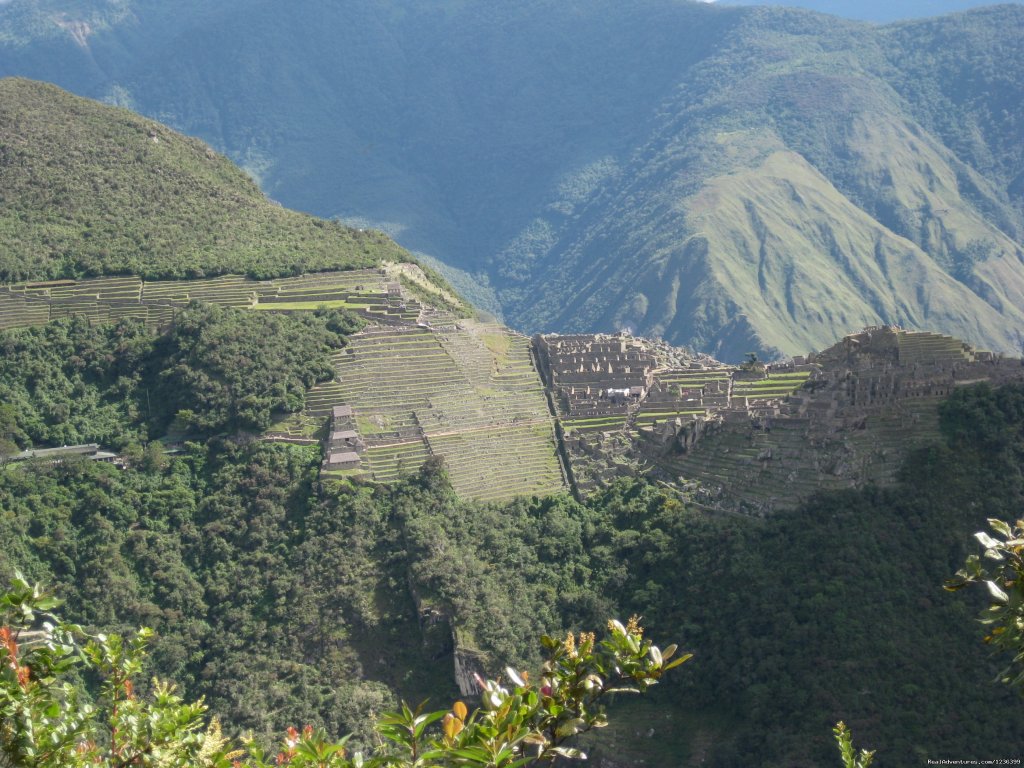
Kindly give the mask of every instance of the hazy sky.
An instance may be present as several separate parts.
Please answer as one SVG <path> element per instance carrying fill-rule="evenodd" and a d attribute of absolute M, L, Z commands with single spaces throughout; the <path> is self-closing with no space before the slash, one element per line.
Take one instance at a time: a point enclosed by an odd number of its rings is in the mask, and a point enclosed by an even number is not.
<path fill-rule="evenodd" d="M 883 22 L 909 18 L 933 16 L 996 3 L 989 0 L 771 0 L 717 0 L 720 4 L 741 5 L 779 5 L 803 7 L 848 18 Z M 996 0 L 1000 2 L 1024 2 L 1024 0 Z M 706 2 L 716 2 L 716 0 L 702 0 Z"/>

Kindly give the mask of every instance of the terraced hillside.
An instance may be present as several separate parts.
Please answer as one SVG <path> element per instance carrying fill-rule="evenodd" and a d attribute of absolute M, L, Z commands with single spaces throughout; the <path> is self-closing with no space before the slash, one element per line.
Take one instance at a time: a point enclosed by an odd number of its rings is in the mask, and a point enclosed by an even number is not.
<path fill-rule="evenodd" d="M 333 406 L 347 402 L 356 409 L 356 425 L 366 446 L 361 469 L 382 483 L 414 471 L 430 456 L 444 456 L 457 492 L 473 499 L 504 499 L 521 494 L 545 494 L 564 490 L 565 482 L 556 452 L 553 427 L 542 384 L 532 363 L 529 340 L 498 325 L 465 320 L 452 310 L 453 299 L 440 294 L 414 264 L 386 265 L 381 268 L 322 273 L 260 281 L 236 275 L 195 280 L 147 281 L 132 277 L 21 283 L 0 288 L 0 328 L 26 327 L 77 314 L 95 324 L 130 317 L 159 328 L 168 325 L 179 309 L 193 300 L 254 311 L 299 312 L 325 307 L 345 307 L 367 318 L 372 325 L 352 338 L 351 347 L 335 355 L 338 378 L 311 389 L 304 412 L 282 416 L 266 434 L 269 439 L 305 444 L 316 443 Z M 422 304 L 413 294 L 425 295 L 442 307 Z"/>
<path fill-rule="evenodd" d="M 763 422 L 748 418 L 725 421 L 695 448 L 679 456 L 664 457 L 657 461 L 659 471 L 679 481 L 699 483 L 703 500 L 708 504 L 759 511 L 790 507 L 819 490 L 860 487 L 867 483 L 888 484 L 893 481 L 901 459 L 909 450 L 926 444 L 938 437 L 938 406 L 943 397 L 930 397 L 880 411 L 867 420 L 829 434 L 813 416 L 800 415 Z"/>
<path fill-rule="evenodd" d="M 536 352 L 556 405 L 561 433 L 576 487 L 586 493 L 615 476 L 647 474 L 691 494 L 694 499 L 710 506 L 760 513 L 793 505 L 816 491 L 892 483 L 907 451 L 938 440 L 938 406 L 956 387 L 983 379 L 999 383 L 1024 378 L 1022 361 L 976 350 L 958 339 L 938 333 L 909 331 L 893 326 L 876 326 L 848 336 L 825 351 L 767 367 L 754 361 L 737 368 L 654 341 L 624 335 L 556 335 L 535 337 Z"/>
<path fill-rule="evenodd" d="M 867 329 L 812 357 L 810 370 L 777 371 L 762 379 L 734 379 L 729 409 L 709 412 L 697 421 L 660 434 L 646 433 L 643 453 L 665 479 L 697 485 L 705 503 L 763 511 L 792 505 L 816 491 L 891 483 L 907 452 L 939 440 L 939 404 L 957 387 L 984 379 L 997 383 L 1024 378 L 1020 360 L 975 351 L 958 339 L 945 335 L 884 327 Z"/>
<path fill-rule="evenodd" d="M 192 301 L 263 311 L 286 312 L 312 310 L 322 306 L 347 308 L 377 322 L 390 323 L 416 323 L 423 308 L 420 302 L 402 291 L 399 273 L 390 265 L 381 268 L 319 273 L 261 281 L 238 275 L 192 280 L 144 281 L 136 276 L 20 283 L 0 288 L 0 329 L 38 325 L 63 317 L 78 315 L 96 323 L 135 318 L 155 327 L 163 327 L 172 320 L 175 312 Z M 403 265 L 405 271 L 419 271 L 415 265 Z"/>
<path fill-rule="evenodd" d="M 306 418 L 322 418 L 330 407 L 343 402 L 353 408 L 358 433 L 365 442 L 362 467 L 375 480 L 386 482 L 415 471 L 430 455 L 443 457 L 457 493 L 479 500 L 507 499 L 517 495 L 542 495 L 563 490 L 566 484 L 557 458 L 553 428 L 542 385 L 530 357 L 529 340 L 494 324 L 461 321 L 443 326 L 374 326 L 352 337 L 349 346 L 336 356 L 337 381 L 314 388 Z"/>
<path fill-rule="evenodd" d="M 498 325 L 467 320 L 413 298 L 426 290 L 413 265 L 404 265 L 400 275 L 393 266 L 259 281 L 232 275 L 188 281 L 144 281 L 136 277 L 20 283 L 0 288 L 0 328 L 30 326 L 77 314 L 97 324 L 131 317 L 161 328 L 192 300 L 255 311 L 302 312 L 325 306 L 349 308 L 371 322 L 332 358 L 338 375 L 309 391 L 304 412 L 282 416 L 265 434 L 266 439 L 303 444 L 318 444 L 335 405 L 351 406 L 353 442 L 337 446 L 350 460 L 324 467 L 329 474 L 363 475 L 385 483 L 416 471 L 430 456 L 444 457 L 456 491 L 469 498 L 488 500 L 562 491 L 570 480 L 584 493 L 612 477 L 647 472 L 682 487 L 695 488 L 703 502 L 763 511 L 787 505 L 815 491 L 891 481 L 903 454 L 937 437 L 937 406 L 958 384 L 981 379 L 1006 380 L 1024 373 L 1018 362 L 975 350 L 952 336 L 887 327 L 872 327 L 794 365 L 730 367 L 663 344 L 621 334 L 535 337 L 536 354 L 550 385 L 569 467 L 562 468 L 547 399 L 528 339 Z"/>

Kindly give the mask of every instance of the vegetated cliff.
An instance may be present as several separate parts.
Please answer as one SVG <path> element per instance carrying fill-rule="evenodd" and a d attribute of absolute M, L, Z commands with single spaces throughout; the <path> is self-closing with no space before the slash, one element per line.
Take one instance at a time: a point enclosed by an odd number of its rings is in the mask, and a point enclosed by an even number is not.
<path fill-rule="evenodd" d="M 1015 352 L 1023 325 L 1022 225 L 1024 8 L 1014 5 L 881 27 L 791 9 L 643 0 L 576 5 L 544 0 L 523 4 L 370 2 L 331 4 L 186 3 L 175 14 L 151 0 L 73 7 L 68 3 L 12 4 L 2 16 L 0 71 L 55 80 L 86 94 L 126 104 L 206 139 L 240 163 L 277 199 L 300 209 L 386 227 L 406 246 L 438 257 L 453 268 L 451 274 L 522 330 L 634 330 L 735 360 L 747 352 L 803 354 L 867 323 L 891 322 L 950 333 L 981 347 Z"/>

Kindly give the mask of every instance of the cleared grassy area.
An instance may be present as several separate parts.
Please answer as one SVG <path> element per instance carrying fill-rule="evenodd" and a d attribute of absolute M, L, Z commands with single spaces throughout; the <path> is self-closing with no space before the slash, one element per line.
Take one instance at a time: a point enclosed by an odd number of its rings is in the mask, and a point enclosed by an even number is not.
<path fill-rule="evenodd" d="M 657 378 L 663 381 L 670 382 L 678 382 L 682 381 L 689 382 L 696 380 L 721 380 L 730 378 L 732 374 L 731 370 L 723 370 L 721 371 L 698 371 L 693 373 L 679 372 L 673 372 L 658 374 Z"/>
<path fill-rule="evenodd" d="M 733 396 L 766 396 L 788 394 L 797 390 L 800 386 L 784 385 L 773 385 L 775 386 L 753 387 L 733 387 Z"/>
<path fill-rule="evenodd" d="M 746 386 L 742 384 L 734 384 L 732 390 L 734 394 L 749 392 L 753 393 L 777 391 L 783 391 L 790 392 L 800 388 L 802 383 L 771 382 L 767 384 L 755 386 Z"/>
<path fill-rule="evenodd" d="M 258 303 L 250 307 L 250 309 L 260 311 L 305 310 L 315 310 L 321 308 L 361 308 L 369 306 L 370 302 L 362 303 L 358 303 L 342 300 L 333 300 L 329 301 L 307 302 L 290 302 Z"/>
<path fill-rule="evenodd" d="M 658 412 L 642 412 L 637 415 L 635 419 L 635 423 L 639 423 L 650 422 L 663 419 L 701 415 L 706 413 L 706 409 L 694 410 L 666 411 Z"/>
<path fill-rule="evenodd" d="M 495 358 L 496 363 L 499 367 L 503 365 L 507 364 L 509 355 L 512 345 L 511 339 L 507 334 L 498 332 L 486 332 L 481 334 L 481 338 L 485 346 L 492 354 Z"/>
<path fill-rule="evenodd" d="M 734 381 L 732 389 L 733 397 L 762 398 L 769 398 L 784 397 L 798 390 L 809 377 L 809 372 L 796 372 L 773 375 L 766 379 L 751 381 Z"/>
<path fill-rule="evenodd" d="M 802 386 L 802 382 L 771 381 L 762 383 L 750 384 L 743 382 L 737 382 L 733 384 L 733 392 L 742 391 L 780 390 L 793 390 Z"/>
<path fill-rule="evenodd" d="M 810 375 L 810 371 L 797 371 L 799 372 L 772 373 L 769 375 L 769 379 L 774 380 L 806 380 Z"/>
<path fill-rule="evenodd" d="M 323 470 L 321 473 L 321 479 L 333 479 L 338 480 L 348 478 L 362 477 L 366 474 L 364 470 L 360 469 L 343 469 L 341 470 Z"/>
<path fill-rule="evenodd" d="M 296 440 L 315 440 L 323 427 L 323 419 L 310 416 L 307 412 L 284 414 L 275 418 L 264 434 L 269 439 L 281 438 Z"/>

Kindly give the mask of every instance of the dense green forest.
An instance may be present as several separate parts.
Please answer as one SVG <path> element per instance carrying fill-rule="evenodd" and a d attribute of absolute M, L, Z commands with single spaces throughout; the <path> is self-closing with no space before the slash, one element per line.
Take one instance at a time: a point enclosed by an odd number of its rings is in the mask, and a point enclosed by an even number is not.
<path fill-rule="evenodd" d="M 306 388 L 334 376 L 328 353 L 344 345 L 347 335 L 362 327 L 362 320 L 345 310 L 325 310 L 291 315 L 249 312 L 195 304 L 179 313 L 170 331 L 159 335 L 133 320 L 95 328 L 82 318 L 69 319 L 34 328 L 8 331 L 0 335 L 0 402 L 4 403 L 0 437 L 23 447 L 98 442 L 118 450 L 163 436 L 175 419 L 177 430 L 196 435 L 264 429 L 272 413 L 302 410 Z"/>
<path fill-rule="evenodd" d="M 202 695 L 231 729 L 251 729 L 267 738 L 289 724 L 307 722 L 366 737 L 369 722 L 397 700 L 454 696 L 450 633 L 420 628 L 416 606 L 430 605 L 458 629 L 460 646 L 493 664 L 537 665 L 536 634 L 602 626 L 606 616 L 640 614 L 654 642 L 678 642 L 696 654 L 691 667 L 655 692 L 650 705 L 671 713 L 674 736 L 648 740 L 617 731 L 607 748 L 644 750 L 656 764 L 700 742 L 710 765 L 818 765 L 831 760 L 830 725 L 843 718 L 893 766 L 991 745 L 994 755 L 1024 740 L 1019 724 L 1000 715 L 1010 696 L 989 682 L 998 667 L 981 646 L 974 602 L 940 590 L 968 551 L 970 535 L 989 516 L 1013 517 L 1023 493 L 1024 388 L 962 390 L 944 407 L 945 442 L 911 457 L 898 487 L 820 495 L 798 509 L 763 520 L 702 512 L 639 480 L 621 481 L 581 503 L 568 497 L 526 498 L 504 505 L 475 505 L 456 498 L 438 462 L 395 486 L 319 484 L 317 449 L 239 440 L 232 434 L 190 442 L 179 458 L 140 456 L 128 470 L 86 461 L 8 464 L 0 473 L 0 575 L 18 570 L 56 586 L 73 618 L 95 628 L 156 627 L 153 669 L 181 683 L 188 697 Z M 124 419 L 126 444 L 152 432 L 138 393 L 158 384 L 137 361 L 150 351 L 194 349 L 197 371 L 205 353 L 186 328 L 199 326 L 271 345 L 295 338 L 295 322 L 312 343 L 330 346 L 332 317 L 290 319 L 247 338 L 243 314 L 197 309 L 179 338 L 152 339 L 124 326 L 93 331 L 71 323 L 2 335 L 8 348 L 32 335 L 35 362 L 4 372 L 2 399 L 19 398 L 10 432 L 15 440 L 44 439 L 47 390 L 31 386 L 33 376 L 79 388 L 83 412 L 66 415 L 78 440 L 100 439 L 114 420 Z M 133 411 L 110 410 L 125 391 L 135 392 Z M 644 722 L 643 706 L 622 712 L 627 723 Z M 279 385 L 261 408 L 289 401 Z M 219 427 L 251 423 L 227 410 Z"/>

